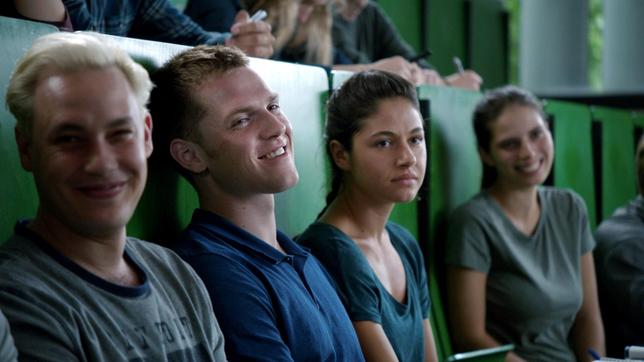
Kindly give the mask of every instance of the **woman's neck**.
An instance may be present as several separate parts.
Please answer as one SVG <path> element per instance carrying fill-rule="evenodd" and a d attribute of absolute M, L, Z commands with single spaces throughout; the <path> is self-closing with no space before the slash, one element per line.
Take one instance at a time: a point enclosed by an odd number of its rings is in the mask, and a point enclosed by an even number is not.
<path fill-rule="evenodd" d="M 504 187 L 505 186 L 497 182 L 491 187 L 488 191 L 492 198 L 499 204 L 506 215 L 518 229 L 527 235 L 531 235 L 534 231 L 538 223 L 540 217 L 541 209 L 538 198 L 538 187 L 536 186 L 521 189 Z"/>
<path fill-rule="evenodd" d="M 393 203 L 380 203 L 374 202 L 363 194 L 357 192 L 353 192 L 349 189 L 343 189 L 331 203 L 325 213 L 321 216 L 320 221 L 330 224 L 338 228 L 355 240 L 370 240 L 381 241 L 386 232 L 385 227 L 394 205 Z"/>

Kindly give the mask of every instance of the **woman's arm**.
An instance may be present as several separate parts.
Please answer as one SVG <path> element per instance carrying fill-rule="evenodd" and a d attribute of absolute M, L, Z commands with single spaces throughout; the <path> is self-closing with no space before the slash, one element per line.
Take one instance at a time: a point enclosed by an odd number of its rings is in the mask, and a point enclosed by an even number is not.
<path fill-rule="evenodd" d="M 500 346 L 501 344 L 488 334 L 485 326 L 486 304 L 486 288 L 487 274 L 478 271 L 454 266 L 448 266 L 447 273 L 448 309 L 451 334 L 457 351 L 466 351 Z M 506 362 L 523 361 L 519 356 L 511 352 L 506 357 Z"/>
<path fill-rule="evenodd" d="M 601 355 L 605 355 L 605 344 L 603 327 L 599 307 L 597 292 L 596 279 L 592 252 L 588 252 L 581 257 L 583 296 L 583 300 L 582 305 L 576 316 L 572 329 L 571 334 L 574 351 L 578 360 L 583 361 L 591 361 L 592 359 L 587 349 L 593 349 Z"/>
<path fill-rule="evenodd" d="M 30 19 L 48 22 L 62 22 L 65 18 L 65 7 L 61 0 L 14 0 L 14 5 L 18 13 L 23 16 Z"/>
<path fill-rule="evenodd" d="M 359 321 L 353 323 L 356 332 L 366 361 L 398 362 L 398 359 L 393 348 L 390 343 L 381 325 L 377 323 L 369 321 Z"/>
<path fill-rule="evenodd" d="M 436 353 L 435 343 L 431 326 L 429 320 L 425 319 L 423 322 L 424 336 L 424 357 L 425 355 L 424 362 L 438 362 L 437 351 Z"/>

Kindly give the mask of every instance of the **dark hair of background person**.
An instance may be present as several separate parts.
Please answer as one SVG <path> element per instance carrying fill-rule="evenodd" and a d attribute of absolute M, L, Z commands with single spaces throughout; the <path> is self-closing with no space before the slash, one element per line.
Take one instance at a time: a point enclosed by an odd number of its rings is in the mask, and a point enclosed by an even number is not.
<path fill-rule="evenodd" d="M 378 111 L 379 101 L 399 97 L 409 100 L 413 107 L 418 110 L 419 106 L 416 90 L 412 84 L 396 74 L 378 70 L 370 70 L 355 74 L 349 79 L 337 90 L 331 96 L 327 104 L 327 116 L 325 130 L 325 139 L 326 151 L 331 164 L 332 172 L 332 184 L 331 189 L 326 198 L 326 206 L 318 216 L 322 215 L 326 209 L 337 196 L 342 186 L 342 171 L 335 163 L 331 154 L 330 141 L 337 140 L 347 152 L 351 152 L 353 135 L 361 129 L 364 120 Z"/>
<path fill-rule="evenodd" d="M 486 152 L 490 152 L 491 140 L 490 124 L 498 119 L 501 115 L 509 106 L 518 105 L 532 108 L 537 111 L 544 120 L 546 119 L 541 102 L 533 95 L 529 92 L 515 86 L 505 86 L 487 91 L 482 100 L 476 105 L 473 115 L 473 126 L 477 142 L 477 146 Z M 497 177 L 497 172 L 495 168 L 482 162 L 483 170 L 483 175 L 481 183 L 481 189 L 486 189 L 492 186 Z"/>

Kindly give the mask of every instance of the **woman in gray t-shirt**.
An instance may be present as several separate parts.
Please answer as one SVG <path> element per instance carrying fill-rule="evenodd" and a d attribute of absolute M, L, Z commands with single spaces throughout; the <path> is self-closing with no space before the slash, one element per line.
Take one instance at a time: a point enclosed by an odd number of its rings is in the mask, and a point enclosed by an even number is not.
<path fill-rule="evenodd" d="M 454 212 L 451 218 L 447 242 L 447 283 L 451 329 L 457 350 L 466 350 L 497 346 L 506 343 L 513 343 L 515 348 L 505 361 L 560 361 L 591 360 L 589 349 L 604 353 L 604 334 L 598 306 L 592 251 L 594 245 L 583 201 L 572 191 L 540 186 L 550 173 L 554 155 L 553 142 L 540 103 L 530 93 L 509 85 L 489 92 L 474 110 L 473 122 L 484 172 L 481 192 Z"/>

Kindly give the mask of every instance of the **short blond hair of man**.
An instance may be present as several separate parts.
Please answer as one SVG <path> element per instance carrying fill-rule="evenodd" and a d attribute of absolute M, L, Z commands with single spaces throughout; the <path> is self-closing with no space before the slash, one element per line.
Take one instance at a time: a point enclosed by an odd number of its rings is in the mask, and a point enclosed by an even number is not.
<path fill-rule="evenodd" d="M 146 70 L 113 42 L 92 33 L 74 33 L 62 32 L 45 35 L 37 39 L 29 50 L 19 61 L 12 75 L 7 89 L 6 102 L 11 112 L 15 117 L 17 121 L 16 127 L 27 140 L 31 140 L 34 116 L 34 93 L 37 82 L 45 75 L 57 72 L 64 73 L 72 73 L 90 69 L 102 69 L 115 67 L 123 73 L 132 89 L 143 114 L 147 112 L 146 106 L 153 85 Z"/>

